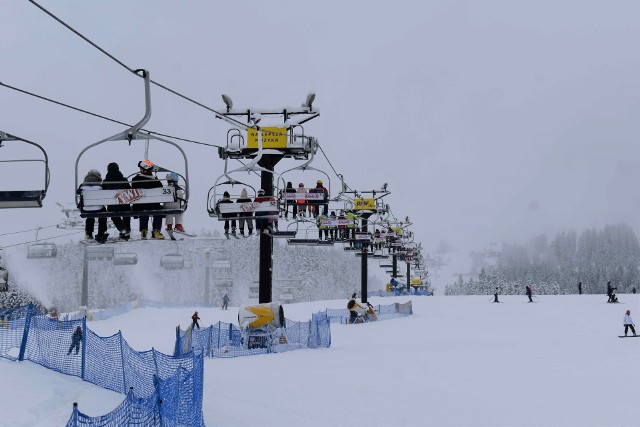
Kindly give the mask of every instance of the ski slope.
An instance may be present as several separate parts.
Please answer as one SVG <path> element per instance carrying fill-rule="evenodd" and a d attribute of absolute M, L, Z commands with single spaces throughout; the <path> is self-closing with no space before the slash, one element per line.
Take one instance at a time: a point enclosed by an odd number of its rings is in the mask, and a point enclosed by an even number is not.
<path fill-rule="evenodd" d="M 328 349 L 301 350 L 285 353 L 205 361 L 204 412 L 206 425 L 213 426 L 540 426 L 640 426 L 640 339 L 620 339 L 624 311 L 630 308 L 635 319 L 640 319 L 640 295 L 618 295 L 622 304 L 607 304 L 603 295 L 540 296 L 535 304 L 526 303 L 525 295 L 501 297 L 502 304 L 490 304 L 491 296 L 413 297 L 414 316 L 360 325 L 332 325 L 332 346 Z M 74 401 L 78 401 L 80 410 L 91 415 L 102 415 L 116 406 L 124 396 L 26 362 L 15 363 L 0 358 L 0 375 L 5 393 L 0 402 L 0 426 L 62 426 L 68 418 Z M 89 327 L 102 336 L 122 330 L 127 341 L 139 351 L 153 347 L 165 353 L 172 353 L 176 324 L 187 324 L 193 309 L 137 309 L 108 320 L 89 322 Z M 343 308 L 347 299 L 287 305 L 284 313 L 292 320 L 309 320 L 311 313 L 328 308 Z M 203 324 L 237 321 L 237 306 L 225 311 L 215 308 L 197 308 Z M 408 297 L 370 298 L 373 305 L 407 301 Z"/>

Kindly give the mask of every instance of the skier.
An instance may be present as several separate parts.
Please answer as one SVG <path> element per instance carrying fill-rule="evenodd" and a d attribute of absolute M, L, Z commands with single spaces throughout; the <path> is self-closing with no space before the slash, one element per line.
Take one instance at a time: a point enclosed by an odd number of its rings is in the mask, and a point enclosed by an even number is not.
<path fill-rule="evenodd" d="M 117 163 L 113 162 L 108 164 L 107 173 L 103 182 L 102 188 L 106 190 L 107 189 L 115 190 L 130 189 L 130 185 L 128 181 L 121 172 Z M 131 217 L 125 216 L 126 217 L 112 216 L 111 219 L 119 232 L 119 238 L 126 241 L 130 238 L 131 226 L 130 228 Z M 129 210 L 131 206 L 127 205 L 112 205 L 107 207 L 109 212 L 120 212 Z"/>
<path fill-rule="evenodd" d="M 93 191 L 102 189 L 102 182 L 101 173 L 95 169 L 91 169 L 85 177 L 83 182 L 77 191 L 78 194 L 82 194 L 83 191 Z M 100 217 L 98 220 L 98 233 L 95 237 L 95 240 L 100 243 L 105 243 L 107 239 L 107 217 Z M 95 222 L 95 218 L 86 218 L 85 225 L 85 240 L 93 240 L 93 233 Z M 81 210 L 84 212 L 90 212 L 92 213 L 105 211 L 105 207 L 96 205 L 84 205 L 84 202 L 81 197 Z"/>
<path fill-rule="evenodd" d="M 195 313 L 191 316 L 192 322 L 191 328 L 193 329 L 195 325 L 199 330 L 200 328 L 198 321 L 200 319 L 196 310 Z"/>
<path fill-rule="evenodd" d="M 70 355 L 73 349 L 75 348 L 75 352 L 76 356 L 79 353 L 80 343 L 82 340 L 82 330 L 81 326 L 78 325 L 76 329 L 72 335 L 72 340 L 71 345 L 69 348 L 67 355 Z"/>
<path fill-rule="evenodd" d="M 528 296 L 529 300 L 529 302 L 533 302 L 532 297 L 532 290 L 530 285 L 526 285 L 526 295 Z"/>
<path fill-rule="evenodd" d="M 144 189 L 159 188 L 163 187 L 162 183 L 152 175 L 155 166 L 150 160 L 142 160 L 138 164 L 140 171 L 137 175 L 132 178 L 131 185 L 132 189 Z M 154 215 L 152 221 L 152 237 L 155 239 L 164 239 L 164 236 L 161 232 L 162 223 L 164 215 Z M 141 211 L 152 210 L 159 210 L 163 208 L 159 203 L 146 203 L 142 204 L 133 204 L 133 210 Z M 149 215 L 139 215 L 139 228 L 143 239 L 147 238 Z"/>
<path fill-rule="evenodd" d="M 229 233 L 229 219 L 225 219 L 227 218 L 235 218 L 237 214 L 233 213 L 223 213 L 220 217 L 225 218 L 224 224 L 224 234 L 228 239 Z M 231 200 L 229 192 L 224 191 L 223 196 L 216 204 L 216 210 L 219 214 L 219 205 L 224 204 L 235 203 Z M 231 222 L 232 233 L 235 237 L 236 233 L 236 220 L 232 219 Z"/>
<path fill-rule="evenodd" d="M 244 219 L 244 217 L 250 217 L 253 215 L 249 212 L 246 213 L 239 213 L 238 216 L 239 217 L 238 222 L 239 229 L 242 236 L 244 236 L 244 226 L 246 221 L 248 228 L 248 235 L 253 235 L 253 222 L 252 218 Z M 247 190 L 243 188 L 239 197 L 236 202 L 240 204 L 241 203 L 252 203 L 251 199 L 248 197 Z"/>
<path fill-rule="evenodd" d="M 611 285 L 611 281 L 608 281 L 607 286 L 607 291 L 608 299 L 607 303 L 610 303 L 617 302 L 617 298 L 614 293 L 613 291 L 617 289 L 617 287 L 612 287 Z"/>
<path fill-rule="evenodd" d="M 581 280 L 578 284 L 578 289 L 580 296 L 582 293 L 582 285 Z"/>
<path fill-rule="evenodd" d="M 627 336 L 628 329 L 630 329 L 634 336 L 637 336 L 634 326 L 633 321 L 630 314 L 630 310 L 626 310 L 626 312 L 623 319 L 623 323 L 625 330 L 625 336 Z"/>
<path fill-rule="evenodd" d="M 636 287 L 633 287 L 632 289 L 632 293 L 635 294 L 636 294 Z"/>
<path fill-rule="evenodd" d="M 496 287 L 494 291 L 494 301 L 492 302 L 496 303 L 499 303 L 498 296 L 498 287 Z"/>
<path fill-rule="evenodd" d="M 174 189 L 177 201 L 170 203 L 165 203 L 163 207 L 171 209 L 176 209 L 180 208 L 181 203 L 184 199 L 185 195 L 185 191 L 178 183 L 179 177 L 177 173 L 171 172 L 166 175 L 167 182 L 168 186 L 173 187 Z M 182 224 L 183 222 L 183 213 L 171 214 L 166 216 L 166 225 L 168 230 L 172 230 L 174 220 L 175 218 L 175 230 L 184 233 L 185 231 Z"/>
<path fill-rule="evenodd" d="M 289 194 L 285 194 L 285 206 L 284 217 L 287 219 L 289 211 L 289 206 L 292 206 L 292 217 L 295 218 L 297 217 L 297 203 L 294 197 L 295 197 L 296 189 L 293 187 L 291 182 L 287 182 L 284 192 Z"/>
<path fill-rule="evenodd" d="M 228 308 L 229 297 L 226 293 L 223 297 L 223 300 L 222 309 L 227 310 Z"/>

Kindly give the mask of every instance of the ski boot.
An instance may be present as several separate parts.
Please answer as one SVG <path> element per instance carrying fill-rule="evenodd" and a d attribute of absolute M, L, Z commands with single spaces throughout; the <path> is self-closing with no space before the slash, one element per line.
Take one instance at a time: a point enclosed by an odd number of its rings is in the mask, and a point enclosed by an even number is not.
<path fill-rule="evenodd" d="M 142 229 L 141 232 L 142 239 L 147 239 L 147 235 L 148 231 L 147 229 Z"/>
<path fill-rule="evenodd" d="M 185 233 L 185 231 L 182 225 L 183 224 L 177 224 L 176 223 L 175 230 L 179 232 Z"/>
<path fill-rule="evenodd" d="M 160 240 L 165 239 L 164 235 L 158 230 L 153 230 L 152 235 L 152 236 L 154 239 L 158 239 Z"/>

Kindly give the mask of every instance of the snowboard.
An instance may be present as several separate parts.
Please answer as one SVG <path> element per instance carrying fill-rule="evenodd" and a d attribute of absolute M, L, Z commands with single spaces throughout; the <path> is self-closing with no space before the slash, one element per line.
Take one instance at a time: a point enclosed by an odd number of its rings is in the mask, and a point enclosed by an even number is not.
<path fill-rule="evenodd" d="M 631 335 L 627 336 L 619 336 L 619 338 L 627 338 L 640 337 L 640 335 Z"/>

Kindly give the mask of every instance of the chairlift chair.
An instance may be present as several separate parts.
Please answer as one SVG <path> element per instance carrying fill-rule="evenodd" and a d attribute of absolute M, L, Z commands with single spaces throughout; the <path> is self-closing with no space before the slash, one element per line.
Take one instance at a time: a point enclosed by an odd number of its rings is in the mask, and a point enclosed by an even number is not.
<path fill-rule="evenodd" d="M 55 243 L 50 243 L 45 242 L 41 243 L 33 243 L 27 246 L 27 259 L 34 259 L 55 258 L 57 255 L 57 247 Z"/>
<path fill-rule="evenodd" d="M 90 145 L 81 151 L 76 160 L 75 169 L 75 198 L 77 207 L 82 210 L 80 216 L 84 218 L 109 217 L 116 216 L 124 217 L 143 216 L 156 216 L 182 213 L 187 209 L 189 193 L 188 164 L 186 154 L 179 145 L 167 139 L 148 133 L 142 133 L 141 129 L 148 121 L 151 115 L 150 86 L 149 72 L 145 70 L 135 70 L 136 74 L 141 73 L 145 83 L 145 115 L 137 124 L 127 130 Z M 184 190 L 184 198 L 179 198 L 173 185 L 169 185 L 167 179 L 155 177 L 155 181 L 159 181 L 163 186 L 155 188 L 148 188 L 104 189 L 89 191 L 85 190 L 77 191 L 81 184 L 78 165 L 83 155 L 89 150 L 106 142 L 127 141 L 130 146 L 133 141 L 146 141 L 145 153 L 144 158 L 148 159 L 148 149 L 150 140 L 174 146 L 181 154 L 184 161 L 184 173 L 176 173 L 178 176 Z M 177 207 L 168 208 L 136 210 L 134 205 L 153 204 L 177 204 Z M 98 211 L 83 211 L 82 206 L 104 206 L 108 209 Z M 153 172 L 173 172 L 158 165 L 153 165 Z M 122 210 L 110 213 L 108 207 L 117 207 Z M 128 179 L 125 184 L 132 184 Z"/>
<path fill-rule="evenodd" d="M 180 270 L 185 268 L 185 259 L 183 255 L 176 253 L 171 254 L 166 254 L 161 257 L 160 264 L 165 270 Z"/>
<path fill-rule="evenodd" d="M 121 266 L 124 265 L 136 265 L 138 261 L 137 253 L 114 253 L 113 260 L 113 264 Z"/>
<path fill-rule="evenodd" d="M 20 142 L 35 146 L 42 152 L 43 158 L 14 159 L 0 160 L 1 163 L 35 162 L 44 164 L 44 182 L 42 187 L 38 189 L 0 191 L 0 209 L 7 208 L 41 208 L 48 189 L 50 178 L 50 171 L 48 165 L 48 157 L 46 151 L 39 145 L 31 141 L 9 134 L 0 131 L 0 149 L 5 142 Z"/>

